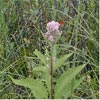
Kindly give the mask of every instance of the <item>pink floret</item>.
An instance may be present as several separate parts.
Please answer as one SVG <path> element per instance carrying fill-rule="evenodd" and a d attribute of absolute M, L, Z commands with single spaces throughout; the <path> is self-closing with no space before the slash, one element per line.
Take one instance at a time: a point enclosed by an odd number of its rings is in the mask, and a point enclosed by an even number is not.
<path fill-rule="evenodd" d="M 49 41 L 54 41 L 53 36 L 51 34 L 48 38 Z"/>
<path fill-rule="evenodd" d="M 54 41 L 55 35 L 56 37 L 61 35 L 59 29 L 60 24 L 58 22 L 52 21 L 48 23 L 47 24 L 47 32 L 45 33 L 45 37 L 50 41 Z"/>
<path fill-rule="evenodd" d="M 47 26 L 47 31 L 52 32 L 59 29 L 60 24 L 58 22 L 52 21 L 48 23 Z"/>

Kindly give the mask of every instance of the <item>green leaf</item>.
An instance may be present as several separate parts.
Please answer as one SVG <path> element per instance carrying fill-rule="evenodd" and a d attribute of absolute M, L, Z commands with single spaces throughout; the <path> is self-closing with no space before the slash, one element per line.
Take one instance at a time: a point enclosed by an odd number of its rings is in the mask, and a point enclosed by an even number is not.
<path fill-rule="evenodd" d="M 43 82 L 44 81 L 45 81 L 47 86 L 48 91 L 50 94 L 50 85 L 51 87 L 50 83 L 51 85 L 50 80 L 51 78 L 49 77 L 51 77 L 49 73 L 50 73 L 49 70 L 49 68 L 41 66 L 37 66 L 39 67 L 34 67 L 33 70 L 33 72 L 43 72 L 41 77 Z"/>
<path fill-rule="evenodd" d="M 72 56 L 73 53 L 69 53 L 71 54 L 67 54 L 62 57 L 58 59 L 57 60 L 54 66 L 54 71 L 60 67 L 62 66 L 60 65 L 63 65 L 66 60 L 71 56 Z"/>
<path fill-rule="evenodd" d="M 42 76 L 43 81 L 45 81 L 47 86 L 47 90 L 48 90 L 50 96 L 50 94 L 51 86 L 50 88 L 51 84 L 51 80 L 50 82 L 51 78 L 51 77 L 49 73 L 44 73 Z"/>
<path fill-rule="evenodd" d="M 36 98 L 40 99 L 41 97 L 41 99 L 48 98 L 48 96 L 46 88 L 44 86 L 43 82 L 39 81 L 40 80 L 35 80 L 31 78 L 29 78 L 18 80 L 11 78 L 13 82 L 17 85 L 23 86 L 29 88 L 30 88 L 32 93 L 35 97 Z"/>
<path fill-rule="evenodd" d="M 66 87 L 65 91 L 63 92 L 63 96 L 61 97 L 66 98 L 67 98 L 72 94 L 73 90 L 77 88 L 84 79 L 84 77 L 81 77 L 83 78 L 76 80 L 75 78 L 74 80 L 72 79 L 68 84 Z"/>
<path fill-rule="evenodd" d="M 61 75 L 56 84 L 55 89 L 55 98 L 62 98 L 63 94 L 65 94 L 65 93 L 67 90 L 66 86 L 67 88 L 69 84 L 74 77 L 75 79 L 75 76 L 87 65 L 85 64 L 82 65 L 78 66 L 79 67 L 74 67 L 69 69 Z"/>
<path fill-rule="evenodd" d="M 35 71 L 40 72 L 44 72 L 49 73 L 49 68 L 47 67 L 41 66 L 37 66 L 39 67 L 35 67 L 33 68 L 33 72 L 37 72 Z"/>
<path fill-rule="evenodd" d="M 35 48 L 34 54 L 40 59 L 43 64 L 46 64 L 45 57 L 43 54 L 36 49 Z"/>

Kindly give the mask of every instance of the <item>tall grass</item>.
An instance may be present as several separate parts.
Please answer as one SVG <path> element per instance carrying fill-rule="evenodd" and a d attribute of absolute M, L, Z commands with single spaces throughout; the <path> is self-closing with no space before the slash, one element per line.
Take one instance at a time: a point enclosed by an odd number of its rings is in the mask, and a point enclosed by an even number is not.
<path fill-rule="evenodd" d="M 10 75 L 16 78 L 21 78 L 27 76 L 28 76 L 29 72 L 27 71 L 28 61 L 34 68 L 34 65 L 38 63 L 38 60 L 34 57 L 33 52 L 36 48 L 40 51 L 44 53 L 44 51 L 47 47 L 48 50 L 48 45 L 44 40 L 42 35 L 44 31 L 45 33 L 46 31 L 46 23 L 50 21 L 51 20 L 59 21 L 60 20 L 64 20 L 64 25 L 61 30 L 62 30 L 62 36 L 60 40 L 58 42 L 57 46 L 61 47 L 60 48 L 58 56 L 67 53 L 71 51 L 75 51 L 74 56 L 70 59 L 68 60 L 69 66 L 67 67 L 72 67 L 80 64 L 84 62 L 89 62 L 89 63 L 82 73 L 86 75 L 87 77 L 78 89 L 73 93 L 71 98 L 86 98 L 86 99 L 90 98 L 94 99 L 99 98 L 98 90 L 99 88 L 98 81 L 99 83 L 99 41 L 98 43 L 99 37 L 99 28 L 98 23 L 99 25 L 98 10 L 98 1 L 90 0 L 91 1 L 79 0 L 77 3 L 72 0 L 59 0 L 32 0 L 10 0 L 8 1 L 4 0 L 0 0 L 0 81 L 0 97 L 1 99 L 6 98 L 21 98 L 19 99 L 26 98 L 30 98 L 34 97 L 30 94 L 30 90 L 26 88 L 15 86 L 12 82 L 8 76 L 9 75 Z M 60 69 L 63 70 L 65 69 Z"/>

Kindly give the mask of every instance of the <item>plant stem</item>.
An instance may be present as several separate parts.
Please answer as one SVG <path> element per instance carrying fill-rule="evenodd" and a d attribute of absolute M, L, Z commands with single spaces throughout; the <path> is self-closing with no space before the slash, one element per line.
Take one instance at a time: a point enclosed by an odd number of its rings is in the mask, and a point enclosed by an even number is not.
<path fill-rule="evenodd" d="M 53 45 L 52 43 L 51 50 L 51 69 L 50 67 L 51 71 L 50 69 L 51 79 L 51 99 L 54 99 L 54 94 L 53 81 Z"/>

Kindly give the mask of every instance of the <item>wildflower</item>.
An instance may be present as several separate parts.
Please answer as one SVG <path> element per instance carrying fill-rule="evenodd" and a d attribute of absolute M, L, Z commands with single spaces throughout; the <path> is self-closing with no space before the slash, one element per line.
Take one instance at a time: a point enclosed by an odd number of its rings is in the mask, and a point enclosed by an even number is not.
<path fill-rule="evenodd" d="M 54 41 L 53 36 L 51 34 L 48 38 L 49 41 Z"/>
<path fill-rule="evenodd" d="M 52 21 L 48 23 L 47 26 L 47 31 L 53 33 L 51 32 L 58 31 L 60 24 L 58 22 Z"/>
<path fill-rule="evenodd" d="M 60 24 L 58 22 L 52 21 L 48 23 L 47 24 L 47 33 L 46 31 L 45 36 L 49 41 L 54 42 L 57 38 L 57 37 L 61 35 L 61 31 L 60 33 L 59 28 Z"/>

